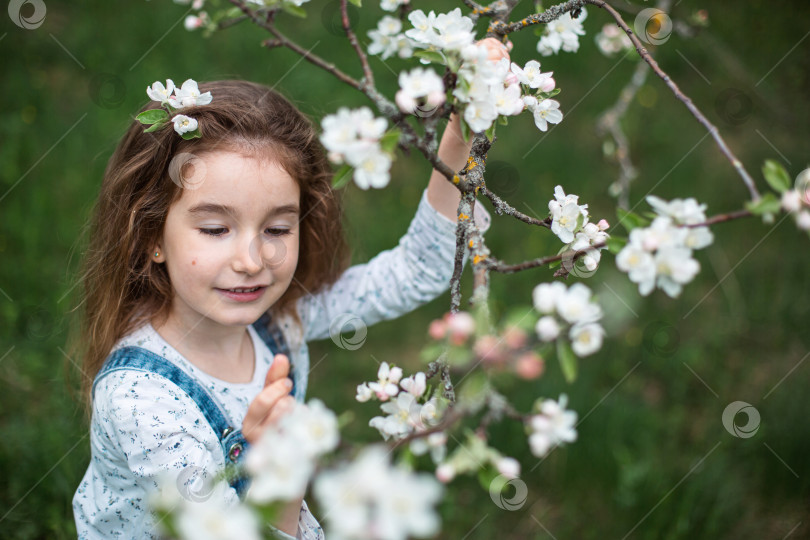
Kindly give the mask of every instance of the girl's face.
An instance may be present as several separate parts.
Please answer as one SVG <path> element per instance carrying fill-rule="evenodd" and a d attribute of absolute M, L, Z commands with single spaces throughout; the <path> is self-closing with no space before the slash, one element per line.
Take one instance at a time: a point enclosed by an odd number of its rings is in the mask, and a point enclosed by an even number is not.
<path fill-rule="evenodd" d="M 279 299 L 289 286 L 297 266 L 299 242 L 299 207 L 300 191 L 296 181 L 277 164 L 228 151 L 217 151 L 195 156 L 192 162 L 193 169 L 181 196 L 169 209 L 161 240 L 151 255 L 156 262 L 165 262 L 174 292 L 168 322 L 179 325 L 187 331 L 213 329 L 217 326 L 245 326 L 253 323 Z"/>

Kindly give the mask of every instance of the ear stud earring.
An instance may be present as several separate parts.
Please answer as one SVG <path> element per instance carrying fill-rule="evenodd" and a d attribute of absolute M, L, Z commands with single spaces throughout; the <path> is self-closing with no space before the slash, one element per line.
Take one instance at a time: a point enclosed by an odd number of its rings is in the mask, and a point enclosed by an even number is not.
<path fill-rule="evenodd" d="M 157 257 L 155 258 L 159 257 L 160 254 L 157 250 L 154 254 L 154 257 Z"/>

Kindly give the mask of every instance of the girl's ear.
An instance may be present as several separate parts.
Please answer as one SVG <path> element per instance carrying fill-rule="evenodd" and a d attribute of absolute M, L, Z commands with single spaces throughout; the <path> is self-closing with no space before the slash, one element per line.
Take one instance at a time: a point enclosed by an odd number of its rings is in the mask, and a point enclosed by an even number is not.
<path fill-rule="evenodd" d="M 154 247 L 151 251 L 150 256 L 151 260 L 157 263 L 161 263 L 165 262 L 166 258 L 161 248 L 160 243 L 156 243 Z"/>

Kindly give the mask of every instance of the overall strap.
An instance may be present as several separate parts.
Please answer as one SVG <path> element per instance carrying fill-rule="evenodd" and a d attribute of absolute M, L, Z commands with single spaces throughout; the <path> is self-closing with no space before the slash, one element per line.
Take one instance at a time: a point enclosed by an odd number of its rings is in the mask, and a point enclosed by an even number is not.
<path fill-rule="evenodd" d="M 211 394 L 191 376 L 169 360 L 144 348 L 135 346 L 126 346 L 115 351 L 108 357 L 95 379 L 93 385 L 93 393 L 98 382 L 109 373 L 122 370 L 131 370 L 157 374 L 171 381 L 188 395 L 196 404 L 219 439 L 225 457 L 226 465 L 230 462 L 236 464 L 240 463 L 248 444 L 239 430 L 232 426 L 226 414 Z M 235 488 L 240 497 L 243 498 L 248 486 L 247 478 L 231 475 L 230 485 Z"/>
<path fill-rule="evenodd" d="M 252 325 L 258 335 L 270 350 L 273 355 L 280 354 L 285 354 L 292 363 L 292 359 L 289 346 L 280 328 L 276 322 L 272 320 L 269 312 L 265 312 L 260 319 Z M 296 392 L 296 378 L 294 375 L 295 371 L 291 363 L 290 368 L 290 378 L 293 384 L 290 394 L 294 396 Z"/>

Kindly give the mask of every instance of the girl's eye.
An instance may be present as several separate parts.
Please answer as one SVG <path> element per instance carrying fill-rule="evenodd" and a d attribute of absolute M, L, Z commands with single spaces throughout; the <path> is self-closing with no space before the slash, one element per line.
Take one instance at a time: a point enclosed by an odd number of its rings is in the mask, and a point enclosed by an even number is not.
<path fill-rule="evenodd" d="M 219 227 L 215 228 L 199 228 L 200 233 L 211 236 L 220 236 L 226 233 L 227 229 L 223 227 Z"/>
<path fill-rule="evenodd" d="M 291 234 L 291 230 L 287 229 L 275 228 L 270 228 L 266 229 L 266 231 L 273 236 L 283 236 L 289 234 Z"/>

